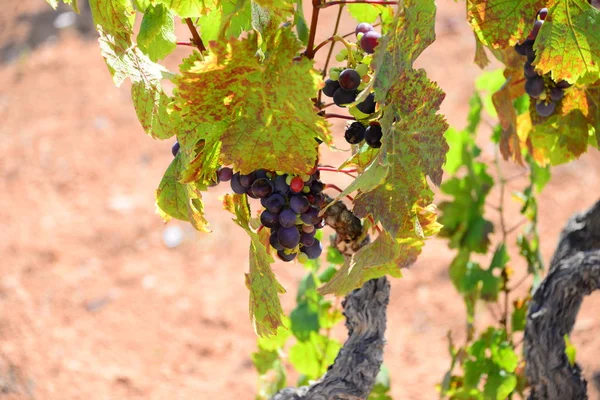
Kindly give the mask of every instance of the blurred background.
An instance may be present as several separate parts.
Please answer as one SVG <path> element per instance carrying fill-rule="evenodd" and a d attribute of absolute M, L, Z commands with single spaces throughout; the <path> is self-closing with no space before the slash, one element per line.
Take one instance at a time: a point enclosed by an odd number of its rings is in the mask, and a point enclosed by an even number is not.
<path fill-rule="evenodd" d="M 244 284 L 248 239 L 221 208 L 218 197 L 228 191 L 228 184 L 209 189 L 206 211 L 214 232 L 198 235 L 188 224 L 173 221 L 165 225 L 155 213 L 153 193 L 171 159 L 171 141 L 154 141 L 145 135 L 135 116 L 127 83 L 116 89 L 99 52 L 91 18 L 84 3 L 79 17 L 63 6 L 55 13 L 43 0 L 8 0 L 0 15 L 0 399 L 252 399 L 256 391 L 256 373 L 249 358 L 256 341 L 248 316 L 248 295 Z M 392 285 L 385 362 L 391 373 L 394 399 L 437 399 L 436 386 L 449 366 L 446 333 L 452 329 L 457 342 L 465 337 L 465 309 L 447 274 L 448 265 L 454 254 L 443 240 L 431 239 L 418 262 Z M 472 62 L 476 43 L 465 19 L 465 3 L 439 0 L 437 40 L 417 61 L 448 95 L 441 108 L 452 126 L 463 129 L 474 80 L 481 71 Z M 588 208 L 600 195 L 600 153 L 592 149 L 578 161 L 553 169 L 552 179 L 540 198 L 540 228 L 544 258 L 549 261 L 561 230 L 570 214 Z M 578 349 L 577 357 L 590 381 L 600 369 L 600 292 L 585 300 L 572 337 Z M 294 306 L 296 286 L 305 272 L 301 265 L 275 263 L 275 272 L 288 293 L 281 298 L 287 312 Z M 490 128 L 484 124 L 479 136 L 483 159 L 492 162 L 495 150 L 489 140 Z M 327 38 L 337 12 L 332 7 L 323 13 L 323 29 L 317 39 Z M 179 60 L 191 51 L 180 47 L 165 62 L 175 72 Z M 323 163 L 337 164 L 346 158 L 347 153 L 323 153 Z M 346 148 L 342 136 L 342 123 L 333 126 L 340 148 Z M 511 202 L 509 224 L 519 219 L 517 203 Z M 354 30 L 355 22 L 345 17 L 343 32 Z M 177 40 L 188 40 L 189 32 L 180 25 Z M 345 186 L 344 178 L 324 175 L 324 179 Z M 513 257 L 517 276 L 525 267 L 519 258 Z M 591 398 L 600 398 L 593 382 L 589 386 Z M 509 175 L 522 169 L 502 163 Z M 483 308 L 481 326 L 492 321 Z M 523 188 L 525 181 L 516 180 L 509 189 Z M 343 341 L 346 332 L 341 328 L 336 334 Z"/>

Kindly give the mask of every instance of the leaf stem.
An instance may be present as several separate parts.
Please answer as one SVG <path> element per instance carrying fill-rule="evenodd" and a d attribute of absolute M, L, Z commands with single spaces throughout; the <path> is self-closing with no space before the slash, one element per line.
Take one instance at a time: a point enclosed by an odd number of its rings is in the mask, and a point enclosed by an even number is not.
<path fill-rule="evenodd" d="M 194 44 L 191 42 L 183 42 L 179 41 L 175 43 L 177 44 L 175 45 L 184 46 L 192 46 L 193 48 Z"/>
<path fill-rule="evenodd" d="M 194 24 L 191 19 L 192 18 L 185 18 L 185 21 L 192 35 L 193 39 L 193 43 L 197 46 L 201 53 L 202 52 L 206 51 L 206 48 Z"/>
<path fill-rule="evenodd" d="M 340 114 L 331 113 L 327 114 L 327 113 L 322 116 L 327 119 L 330 118 L 337 118 L 349 120 L 355 120 L 355 118 L 351 116 L 348 116 Z"/>
<path fill-rule="evenodd" d="M 307 47 L 304 53 L 306 57 L 310 59 L 314 59 L 315 52 L 314 45 L 317 27 L 320 8 L 320 0 L 312 0 L 312 7 L 313 5 L 311 20 L 309 35 L 308 44 L 307 42 Z"/>
<path fill-rule="evenodd" d="M 332 167 L 327 167 L 324 166 L 316 168 L 320 171 L 336 172 L 347 173 L 352 173 L 357 172 L 357 169 L 339 169 Z"/>
<path fill-rule="evenodd" d="M 335 1 L 331 1 L 322 3 L 318 6 L 321 8 L 326 8 L 334 5 L 357 4 L 362 4 L 385 5 L 397 5 L 398 1 L 371 0 L 337 0 Z"/>

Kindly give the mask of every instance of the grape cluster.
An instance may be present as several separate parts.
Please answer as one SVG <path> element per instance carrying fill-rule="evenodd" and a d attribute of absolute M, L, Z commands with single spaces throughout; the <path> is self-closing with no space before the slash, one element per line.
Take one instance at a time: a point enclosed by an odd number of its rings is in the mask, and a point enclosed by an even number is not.
<path fill-rule="evenodd" d="M 526 79 L 525 90 L 530 97 L 534 100 L 537 114 L 543 117 L 547 117 L 553 114 L 556 109 L 557 104 L 564 96 L 564 90 L 571 86 L 568 82 L 563 80 L 556 82 L 547 74 L 543 76 L 539 75 L 532 64 L 535 59 L 536 55 L 533 45 L 548 13 L 548 8 L 542 8 L 538 13 L 532 30 L 526 40 L 522 43 L 515 46 L 515 50 L 521 55 L 527 56 L 527 60 L 524 66 L 524 75 Z"/>
<path fill-rule="evenodd" d="M 348 125 L 346 128 L 344 136 L 346 140 L 349 144 L 359 144 L 364 140 L 372 148 L 381 148 L 382 129 L 378 122 L 374 122 L 366 127 L 360 122 L 356 121 Z"/>
<path fill-rule="evenodd" d="M 320 172 L 316 169 L 312 175 L 296 176 L 260 169 L 246 175 L 235 173 L 230 177 L 232 190 L 238 194 L 246 194 L 252 198 L 259 199 L 264 209 L 260 215 L 260 221 L 264 228 L 270 229 L 270 244 L 276 251 L 279 258 L 287 263 L 297 257 L 299 261 L 303 262 L 308 259 L 315 259 L 319 257 L 322 251 L 322 246 L 319 240 L 315 238 L 316 231 L 324 226 L 324 222 L 319 213 L 326 200 L 323 193 L 324 185 L 320 180 Z M 220 168 L 218 174 L 226 168 Z"/>

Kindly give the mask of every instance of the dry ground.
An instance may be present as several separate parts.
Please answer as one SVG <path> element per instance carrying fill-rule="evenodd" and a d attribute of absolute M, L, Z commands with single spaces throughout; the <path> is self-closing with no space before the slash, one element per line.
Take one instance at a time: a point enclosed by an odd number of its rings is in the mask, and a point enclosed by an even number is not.
<path fill-rule="evenodd" d="M 226 184 L 210 190 L 206 208 L 214 233 L 198 236 L 184 224 L 170 223 L 181 228 L 186 238 L 180 246 L 168 249 L 161 238 L 166 227 L 154 213 L 153 192 L 171 158 L 169 142 L 154 141 L 143 134 L 131 105 L 128 87 L 115 88 L 94 42 L 73 31 L 54 32 L 51 26 L 54 17 L 43 0 L 24 0 L 4 8 L 0 20 L 0 114 L 0 378 L 0 399 L 253 399 L 257 377 L 249 357 L 256 340 L 249 322 L 243 274 L 247 269 L 247 239 L 221 208 L 217 197 L 226 192 Z M 435 388 L 448 365 L 446 332 L 451 329 L 461 338 L 464 327 L 464 308 L 445 272 L 452 255 L 442 240 L 432 240 L 416 265 L 392 285 L 385 361 L 392 373 L 394 399 L 437 399 Z M 464 5 L 445 0 L 439 2 L 438 40 L 418 61 L 448 94 L 442 109 L 452 125 L 462 128 L 478 68 L 471 63 L 475 44 L 464 19 Z M 562 225 L 574 211 L 582 210 L 598 199 L 600 190 L 600 153 L 592 151 L 577 162 L 557 168 L 540 202 L 542 246 L 546 261 L 550 258 Z M 585 301 L 574 335 L 580 361 L 588 377 L 600 368 L 600 317 L 600 294 Z M 288 293 L 282 297 L 287 310 L 293 306 L 296 286 L 304 271 L 298 266 L 279 263 L 273 267 Z M 483 157 L 491 161 L 494 151 L 482 135 Z M 339 162 L 345 154 L 325 154 L 325 162 Z M 190 50 L 179 48 L 168 66 L 176 68 L 175 60 Z M 523 267 L 519 259 L 514 262 L 519 277 Z M 519 171 L 515 166 L 506 165 L 507 171 Z"/>

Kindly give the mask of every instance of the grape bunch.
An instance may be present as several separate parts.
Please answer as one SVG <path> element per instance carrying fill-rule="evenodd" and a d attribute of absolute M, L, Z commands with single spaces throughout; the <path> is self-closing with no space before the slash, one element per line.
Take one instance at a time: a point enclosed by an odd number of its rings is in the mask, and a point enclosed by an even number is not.
<path fill-rule="evenodd" d="M 516 53 L 528 57 L 524 67 L 524 75 L 526 79 L 525 90 L 530 97 L 535 103 L 536 113 L 542 117 L 547 117 L 553 114 L 556 109 L 558 103 L 564 96 L 564 90 L 571 86 L 568 82 L 563 80 L 556 82 L 548 74 L 541 76 L 535 71 L 535 67 L 532 64 L 536 58 L 536 54 L 533 45 L 548 13 L 548 8 L 542 8 L 538 13 L 532 30 L 524 42 L 515 46 Z"/>
<path fill-rule="evenodd" d="M 365 127 L 361 122 L 355 121 L 348 125 L 346 128 L 344 136 L 346 140 L 349 144 L 360 144 L 363 140 L 372 148 L 381 148 L 382 129 L 378 122 L 374 122 Z"/>
<path fill-rule="evenodd" d="M 323 250 L 320 241 L 315 237 L 316 231 L 324 226 L 324 220 L 318 215 L 326 200 L 323 193 L 324 185 L 320 180 L 320 173 L 315 167 L 315 171 L 312 175 L 296 176 L 260 169 L 246 175 L 235 173 L 230 176 L 232 190 L 238 194 L 246 194 L 252 198 L 259 199 L 264 210 L 260 213 L 260 220 L 263 227 L 270 229 L 270 244 L 276 251 L 279 258 L 287 263 L 297 257 L 300 262 L 304 262 L 308 259 L 317 259 Z M 225 167 L 218 170 L 217 175 L 226 169 L 232 172 L 230 168 Z"/>

